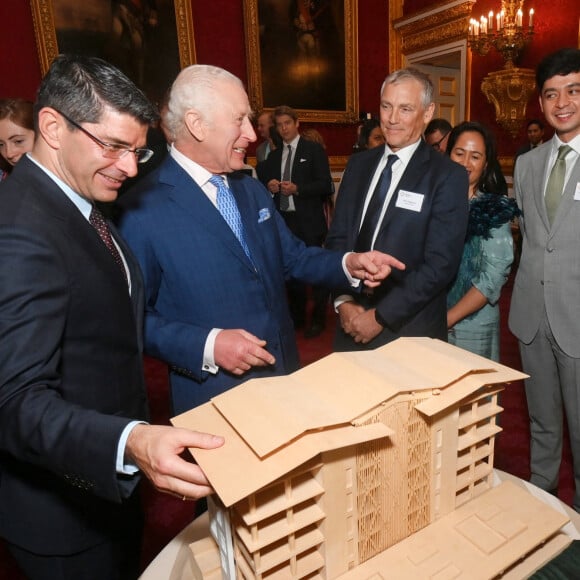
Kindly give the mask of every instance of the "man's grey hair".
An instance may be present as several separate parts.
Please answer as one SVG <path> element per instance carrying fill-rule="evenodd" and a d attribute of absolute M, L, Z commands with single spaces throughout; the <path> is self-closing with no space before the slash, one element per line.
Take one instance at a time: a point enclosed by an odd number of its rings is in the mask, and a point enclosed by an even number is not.
<path fill-rule="evenodd" d="M 396 84 L 402 81 L 411 80 L 417 80 L 422 86 L 422 104 L 424 109 L 426 109 L 433 103 L 434 93 L 434 88 L 429 76 L 418 69 L 413 67 L 409 67 L 397 70 L 387 76 L 384 81 L 381 87 L 380 95 L 382 95 L 385 86 L 389 84 Z"/>
<path fill-rule="evenodd" d="M 220 81 L 229 81 L 237 84 L 243 88 L 243 84 L 239 78 L 222 68 L 209 65 L 191 65 L 180 72 L 171 88 L 165 120 L 167 126 L 174 138 L 179 137 L 185 124 L 184 121 L 186 112 L 191 109 L 195 109 L 206 122 L 210 122 L 221 90 L 215 87 Z"/>

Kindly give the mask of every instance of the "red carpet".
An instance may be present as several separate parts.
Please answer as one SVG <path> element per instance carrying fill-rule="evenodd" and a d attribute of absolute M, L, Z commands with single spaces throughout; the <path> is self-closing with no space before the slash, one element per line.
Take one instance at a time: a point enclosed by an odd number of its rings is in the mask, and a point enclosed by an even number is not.
<path fill-rule="evenodd" d="M 529 478 L 529 429 L 523 381 L 508 386 L 501 397 L 501 404 L 505 409 L 501 417 L 502 432 L 496 440 L 495 466 L 524 479 Z M 143 554 L 143 567 L 147 565 L 157 554 L 193 517 L 194 505 L 157 492 L 147 482 L 142 489 L 146 516 L 146 524 Z M 154 360 L 146 358 L 145 363 L 153 423 L 168 423 L 168 390 L 166 373 L 164 365 Z M 334 328 L 334 313 L 329 310 L 326 331 L 319 337 L 305 340 L 300 333 L 297 337 L 303 365 L 309 364 L 330 353 Z M 511 278 L 503 292 L 500 304 L 502 312 L 502 329 L 501 340 L 502 364 L 521 370 L 517 341 L 507 329 L 507 311 L 511 297 Z M 573 494 L 573 483 L 570 452 L 566 446 L 562 463 L 559 497 L 567 503 L 571 503 Z M 0 578 L 7 580 L 19 580 L 23 579 L 0 540 Z"/>

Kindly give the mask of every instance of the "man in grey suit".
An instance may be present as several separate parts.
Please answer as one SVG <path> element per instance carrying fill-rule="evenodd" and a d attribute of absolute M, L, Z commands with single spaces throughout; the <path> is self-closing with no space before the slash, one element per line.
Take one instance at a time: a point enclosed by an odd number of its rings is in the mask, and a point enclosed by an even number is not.
<path fill-rule="evenodd" d="M 546 57 L 538 67 L 536 75 L 540 106 L 548 123 L 556 130 L 552 139 L 518 158 L 514 179 L 517 202 L 524 215 L 520 218 L 523 247 L 511 303 L 509 327 L 519 340 L 523 369 L 531 376 L 526 382 L 526 394 L 530 420 L 531 442 L 531 483 L 555 493 L 557 489 L 562 447 L 563 415 L 566 414 L 574 465 L 575 484 L 574 509 L 580 510 L 580 197 L 580 50 L 568 48 L 560 50 Z"/>

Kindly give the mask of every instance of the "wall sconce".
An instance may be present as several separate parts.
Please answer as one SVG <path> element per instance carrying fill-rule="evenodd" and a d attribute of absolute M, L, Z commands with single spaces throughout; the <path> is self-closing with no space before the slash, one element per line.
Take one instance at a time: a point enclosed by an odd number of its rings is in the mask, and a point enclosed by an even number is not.
<path fill-rule="evenodd" d="M 494 105 L 497 122 L 516 139 L 526 117 L 527 104 L 534 90 L 535 84 L 535 75 L 534 70 L 515 67 L 489 73 L 482 81 L 481 88 L 488 101 Z"/>
<path fill-rule="evenodd" d="M 502 70 L 490 73 L 483 79 L 481 88 L 487 99 L 495 108 L 497 122 L 514 137 L 516 138 L 525 119 L 527 104 L 535 86 L 535 75 L 533 70 L 515 67 L 514 62 L 525 45 L 531 41 L 533 34 L 534 9 L 530 9 L 528 17 L 527 28 L 523 26 L 523 0 L 502 0 L 500 12 L 495 15 L 490 11 L 487 17 L 483 16 L 478 20 L 472 18 L 469 25 L 468 44 L 472 51 L 482 56 L 486 55 L 492 47 L 502 54 L 505 64 Z"/>

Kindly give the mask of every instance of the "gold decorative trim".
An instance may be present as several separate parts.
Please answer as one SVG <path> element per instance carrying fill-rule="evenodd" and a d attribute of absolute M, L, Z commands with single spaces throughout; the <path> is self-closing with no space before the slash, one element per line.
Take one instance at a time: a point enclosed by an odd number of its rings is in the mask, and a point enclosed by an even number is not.
<path fill-rule="evenodd" d="M 489 73 L 482 81 L 481 88 L 489 103 L 493 104 L 495 110 L 496 120 L 514 139 L 518 136 L 522 126 L 525 122 L 527 105 L 535 89 L 535 71 L 531 69 L 512 67 Z"/>
<path fill-rule="evenodd" d="M 30 0 L 37 47 L 42 75 L 46 73 L 51 63 L 59 53 L 57 38 L 54 20 L 53 4 L 54 0 Z M 196 57 L 192 16 L 190 0 L 174 0 L 176 20 L 176 27 L 177 39 L 181 68 L 196 63 Z"/>
<path fill-rule="evenodd" d="M 330 156 L 329 161 L 331 172 L 343 172 L 350 157 L 351 156 Z"/>
<path fill-rule="evenodd" d="M 395 20 L 393 24 L 393 30 L 398 38 L 394 39 L 391 45 L 393 70 L 402 66 L 406 55 L 431 49 L 449 43 L 467 38 L 472 7 L 476 0 L 466 0 L 460 3 L 443 2 L 434 5 L 429 8 Z"/>
<path fill-rule="evenodd" d="M 37 46 L 42 76 L 46 73 L 52 61 L 59 53 L 54 22 L 54 18 L 51 0 L 31 0 L 31 6 Z"/>
<path fill-rule="evenodd" d="M 393 71 L 404 66 L 405 56 L 415 53 L 421 52 L 458 41 L 462 41 L 467 39 L 472 7 L 476 0 L 459 0 L 442 2 L 435 4 L 424 10 L 402 17 L 402 10 L 403 0 L 390 0 L 390 14 L 393 19 L 390 26 L 389 43 L 390 51 L 389 58 L 390 70 Z M 466 55 L 465 86 L 465 118 L 470 119 L 471 85 L 471 52 L 467 50 Z"/>

